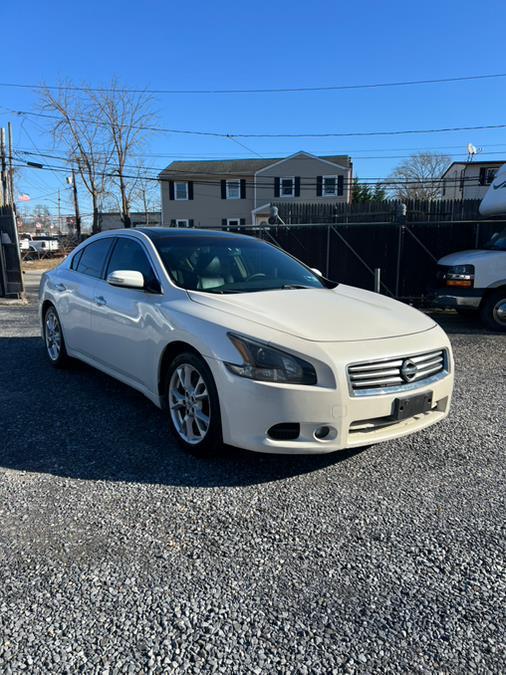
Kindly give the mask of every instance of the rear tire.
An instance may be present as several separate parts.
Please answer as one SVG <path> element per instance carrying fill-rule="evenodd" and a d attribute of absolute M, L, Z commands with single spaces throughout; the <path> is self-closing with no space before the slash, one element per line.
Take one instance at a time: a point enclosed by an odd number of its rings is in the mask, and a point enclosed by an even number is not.
<path fill-rule="evenodd" d="M 195 353 L 185 352 L 177 356 L 170 365 L 167 373 L 165 397 L 169 414 L 169 427 L 172 434 L 180 446 L 194 454 L 201 455 L 207 455 L 222 444 L 222 437 L 221 418 L 218 394 L 212 373 L 204 359 Z"/>
<path fill-rule="evenodd" d="M 69 359 L 66 350 L 61 324 L 56 310 L 53 305 L 49 305 L 45 310 L 43 324 L 43 336 L 47 354 L 49 361 L 54 368 L 62 368 L 68 365 Z"/>
<path fill-rule="evenodd" d="M 506 288 L 491 293 L 484 302 L 481 309 L 481 317 L 483 322 L 492 330 L 502 332 L 506 332 Z"/>

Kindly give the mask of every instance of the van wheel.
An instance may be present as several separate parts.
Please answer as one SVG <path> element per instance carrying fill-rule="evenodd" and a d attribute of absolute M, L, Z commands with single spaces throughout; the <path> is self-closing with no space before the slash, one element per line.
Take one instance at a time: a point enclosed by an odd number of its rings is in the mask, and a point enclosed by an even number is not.
<path fill-rule="evenodd" d="M 59 368 L 65 367 L 68 364 L 69 358 L 66 351 L 64 338 L 59 318 L 54 305 L 49 305 L 46 310 L 44 315 L 43 334 L 47 354 L 50 362 L 54 367 Z"/>
<path fill-rule="evenodd" d="M 167 376 L 166 398 L 169 414 L 169 426 L 179 445 L 195 454 L 203 455 L 208 454 L 222 444 L 221 417 L 217 389 L 210 369 L 204 359 L 196 354 L 188 352 L 177 356 L 170 365 Z"/>
<path fill-rule="evenodd" d="M 481 317 L 483 321 L 490 329 L 502 332 L 506 332 L 506 288 L 503 288 L 494 292 L 487 297 L 481 309 Z"/>

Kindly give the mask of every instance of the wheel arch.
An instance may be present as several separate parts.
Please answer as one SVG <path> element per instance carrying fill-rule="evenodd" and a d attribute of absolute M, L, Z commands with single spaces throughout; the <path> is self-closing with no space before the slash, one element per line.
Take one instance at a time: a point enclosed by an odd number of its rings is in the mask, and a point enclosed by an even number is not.
<path fill-rule="evenodd" d="M 163 404 L 164 404 L 163 398 L 167 383 L 167 375 L 168 367 L 175 357 L 184 352 L 190 352 L 204 359 L 204 357 L 199 350 L 189 343 L 182 340 L 176 340 L 167 344 L 161 355 L 158 370 L 158 393 Z"/>
<path fill-rule="evenodd" d="M 490 296 L 495 294 L 499 291 L 506 292 L 506 280 L 494 286 L 490 286 L 486 288 L 481 299 L 480 304 L 481 309 Z"/>

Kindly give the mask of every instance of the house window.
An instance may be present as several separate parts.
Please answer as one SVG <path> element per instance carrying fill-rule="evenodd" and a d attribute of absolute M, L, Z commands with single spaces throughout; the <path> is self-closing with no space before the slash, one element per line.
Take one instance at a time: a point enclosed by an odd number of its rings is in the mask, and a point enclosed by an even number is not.
<path fill-rule="evenodd" d="M 240 180 L 226 180 L 226 188 L 227 192 L 226 193 L 227 199 L 240 199 L 241 195 L 240 184 Z"/>
<path fill-rule="evenodd" d="M 337 176 L 322 176 L 322 196 L 326 197 L 327 196 L 337 196 Z"/>
<path fill-rule="evenodd" d="M 174 194 L 175 200 L 188 200 L 188 182 L 174 182 Z"/>
<path fill-rule="evenodd" d="M 294 197 L 294 177 L 286 177 L 280 179 L 280 197 Z"/>
<path fill-rule="evenodd" d="M 181 228 L 185 228 L 189 226 L 189 222 L 188 219 L 176 219 L 176 227 Z"/>
<path fill-rule="evenodd" d="M 483 167 L 480 171 L 480 185 L 484 185 L 488 186 L 492 183 L 496 175 L 497 169 L 493 167 Z"/>
<path fill-rule="evenodd" d="M 239 227 L 241 223 L 241 219 L 237 218 L 235 218 L 229 219 L 231 218 L 227 219 L 227 226 L 232 227 Z"/>

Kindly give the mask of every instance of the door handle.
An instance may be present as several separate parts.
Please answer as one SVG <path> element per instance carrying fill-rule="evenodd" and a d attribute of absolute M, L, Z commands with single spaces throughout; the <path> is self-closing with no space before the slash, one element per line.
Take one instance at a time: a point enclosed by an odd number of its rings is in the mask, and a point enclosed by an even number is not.
<path fill-rule="evenodd" d="M 107 304 L 106 299 L 102 296 L 96 296 L 94 299 L 97 306 L 103 306 Z"/>
<path fill-rule="evenodd" d="M 62 283 L 56 283 L 55 285 L 55 289 L 60 292 L 62 292 L 66 290 L 66 288 L 64 284 Z"/>

